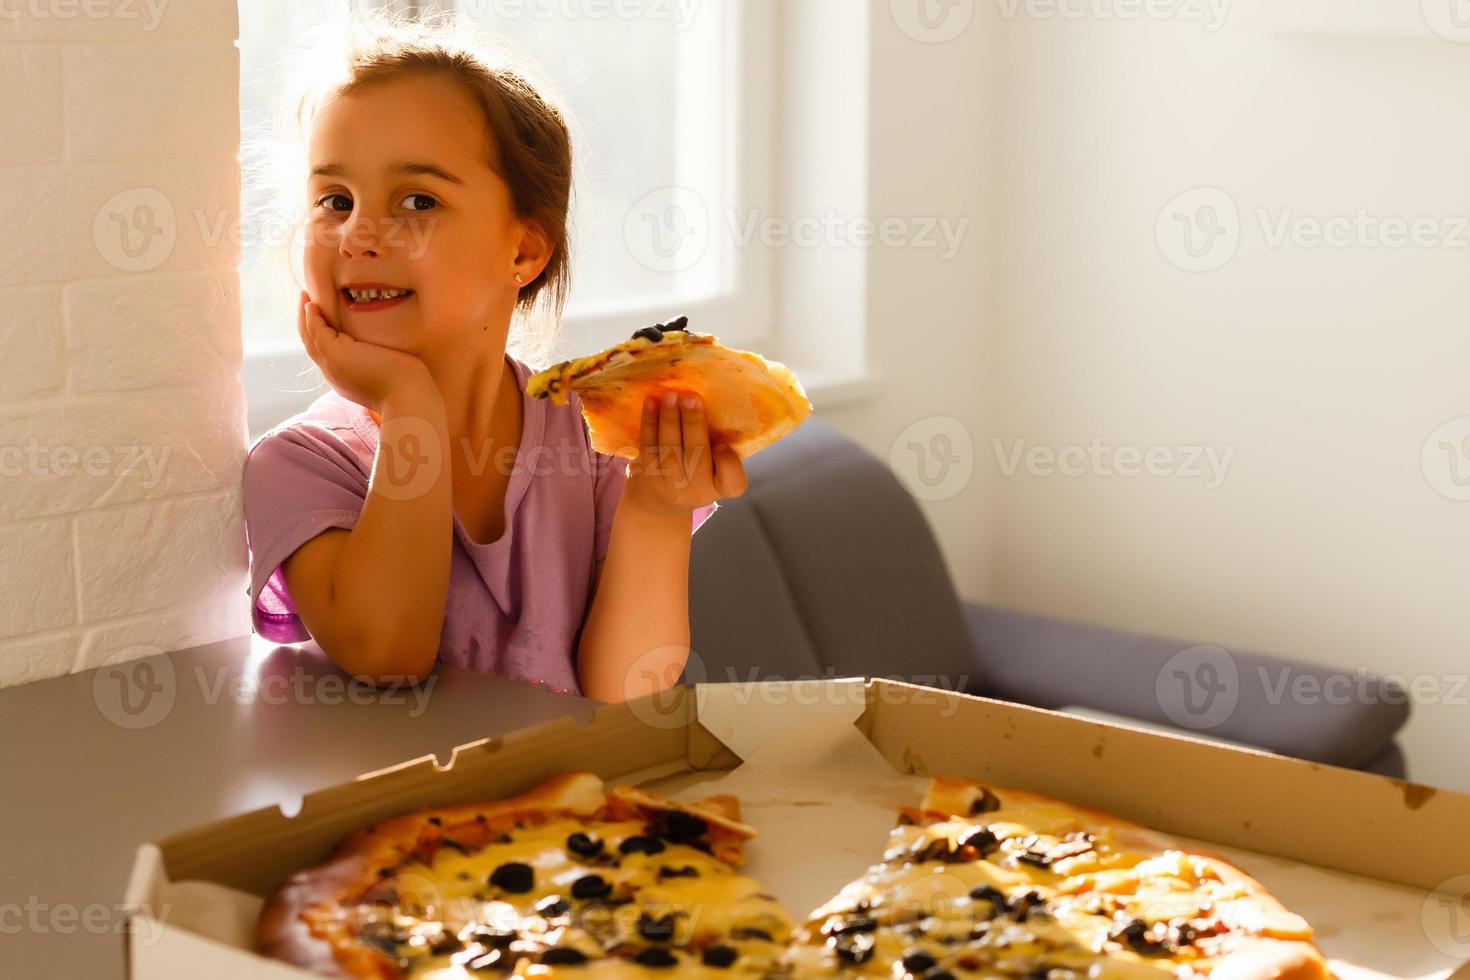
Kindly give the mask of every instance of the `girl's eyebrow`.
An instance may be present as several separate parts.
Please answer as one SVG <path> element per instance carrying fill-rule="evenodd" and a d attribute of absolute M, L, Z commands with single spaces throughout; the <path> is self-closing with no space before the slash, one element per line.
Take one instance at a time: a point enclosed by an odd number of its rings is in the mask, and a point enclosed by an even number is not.
<path fill-rule="evenodd" d="M 464 185 L 464 180 L 433 164 L 421 162 L 406 161 L 391 164 L 386 168 L 388 172 L 396 174 L 424 175 L 433 176 L 454 184 Z M 333 163 L 320 165 L 311 171 L 311 176 L 336 177 L 346 176 L 346 169 L 342 165 Z"/>

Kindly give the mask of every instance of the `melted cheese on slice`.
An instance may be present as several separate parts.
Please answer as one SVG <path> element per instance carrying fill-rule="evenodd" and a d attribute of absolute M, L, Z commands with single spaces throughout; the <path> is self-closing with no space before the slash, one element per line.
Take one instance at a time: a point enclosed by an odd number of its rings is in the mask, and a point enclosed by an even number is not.
<path fill-rule="evenodd" d="M 567 817 L 513 830 L 510 842 L 494 842 L 473 853 L 442 846 L 430 864 L 411 862 L 398 868 L 368 895 L 397 895 L 400 908 L 412 912 L 394 920 L 409 933 L 422 932 L 426 938 L 447 931 L 460 937 L 466 948 L 435 955 L 424 939 L 397 947 L 412 980 L 445 980 L 508 974 L 502 969 L 471 969 L 469 964 L 492 948 L 475 942 L 472 930 L 477 926 L 514 931 L 519 938 L 509 946 L 504 965 L 517 965 L 517 976 L 544 977 L 557 973 L 603 977 L 662 975 L 729 975 L 768 972 L 789 939 L 792 922 L 772 897 L 760 893 L 759 885 L 701 849 L 668 841 L 660 854 L 619 853 L 622 840 L 647 833 L 642 820 L 589 825 Z M 512 862 L 530 866 L 534 883 L 528 892 L 512 893 L 488 883 L 495 869 Z M 653 945 L 668 949 L 680 960 L 677 967 L 654 968 L 622 960 Z M 740 954 L 730 968 L 704 967 L 698 951 L 716 942 L 731 945 Z M 572 884 L 586 875 L 599 875 L 613 890 L 608 898 L 574 899 Z M 542 949 L 570 946 L 588 957 L 585 963 L 557 966 L 538 963 Z M 566 839 L 578 831 L 605 841 L 600 855 L 585 859 L 569 852 Z M 671 921 L 669 941 L 650 940 L 637 932 L 640 916 Z M 534 906 L 558 894 L 571 906 L 569 913 L 546 918 Z M 660 868 L 695 872 L 660 877 Z"/>
<path fill-rule="evenodd" d="M 958 977 L 1020 977 L 1042 968 L 1067 971 L 1080 980 L 1150 980 L 1201 975 L 1220 950 L 1219 932 L 1311 940 L 1311 929 L 1297 916 L 1253 900 L 1244 884 L 1223 882 L 1212 860 L 1177 850 L 1149 854 L 1121 847 L 1110 828 L 1084 826 L 1079 814 L 1063 805 L 1035 804 L 893 830 L 881 861 L 814 911 L 798 930 L 773 898 L 760 892 L 758 884 L 698 848 L 667 842 L 661 854 L 619 854 L 620 841 L 647 833 L 643 821 L 596 824 L 565 818 L 524 827 L 472 854 L 443 847 L 429 864 L 408 862 L 380 884 L 414 911 L 393 921 L 418 940 L 397 948 L 411 980 L 462 980 L 489 975 L 541 980 L 571 977 L 614 980 L 675 976 L 709 980 L 717 977 L 782 975 L 790 980 L 837 975 L 905 977 L 902 959 L 919 951 Z M 513 894 L 488 883 L 491 875 L 507 861 L 529 865 L 533 880 L 530 890 Z M 1157 939 L 1188 923 L 1199 935 L 1170 948 L 1128 943 L 1121 930 L 1131 925 Z M 495 967 L 475 960 L 490 953 L 494 940 L 474 932 L 477 925 L 511 931 L 516 937 Z M 575 899 L 573 883 L 595 873 L 612 888 L 611 899 Z M 567 838 L 578 830 L 604 840 L 604 851 L 588 859 L 566 849 Z M 733 946 L 739 955 L 729 968 L 703 965 L 699 952 L 715 942 Z M 669 917 L 673 934 L 663 943 L 639 935 L 639 919 Z M 677 964 L 650 968 L 631 961 L 632 954 L 653 946 L 669 950 Z M 588 958 L 580 964 L 555 965 L 538 962 L 544 949 L 576 949 Z M 466 948 L 434 955 L 429 944 L 446 930 L 460 937 Z M 558 894 L 572 906 L 568 914 L 542 916 L 535 904 Z M 1006 909 L 985 896 L 989 889 L 1003 893 Z M 968 844 L 982 828 L 995 839 Z"/>
<path fill-rule="evenodd" d="M 1191 974 L 1189 963 L 1208 959 L 1219 943 L 1210 933 L 1240 928 L 1244 917 L 1230 914 L 1236 908 L 1254 907 L 1242 885 L 1222 882 L 1210 860 L 1174 849 L 1155 855 L 1121 848 L 1109 827 L 1087 828 L 1078 813 L 1064 806 L 1037 804 L 893 829 L 883 860 L 811 914 L 784 960 L 793 978 L 842 975 L 904 977 L 903 956 L 920 951 L 957 976 L 1022 976 L 1042 968 L 1071 970 L 1078 978 L 1159 978 Z M 1136 947 L 1121 938 L 1121 928 L 1140 922 L 1154 939 L 1185 923 L 1199 931 L 1197 942 L 1150 954 L 1147 942 Z M 1299 918 L 1287 914 L 1250 933 L 1285 938 L 1311 938 L 1290 931 Z M 1001 891 L 1012 908 L 997 910 L 990 898 L 970 896 L 982 885 Z M 967 853 L 960 845 L 982 827 L 997 839 Z M 864 916 L 866 937 L 855 940 L 838 934 Z M 1017 913 L 1016 898 L 1034 892 L 1036 910 Z"/>

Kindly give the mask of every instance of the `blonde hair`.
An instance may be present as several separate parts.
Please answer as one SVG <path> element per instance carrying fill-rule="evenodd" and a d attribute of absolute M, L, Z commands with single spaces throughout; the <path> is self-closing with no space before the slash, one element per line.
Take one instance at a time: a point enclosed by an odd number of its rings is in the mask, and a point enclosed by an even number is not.
<path fill-rule="evenodd" d="M 536 366 L 550 361 L 571 284 L 570 248 L 573 181 L 572 135 L 566 111 L 542 94 L 550 88 L 524 54 L 484 29 L 472 27 L 450 13 L 432 13 L 413 21 L 379 8 L 355 12 L 346 24 L 327 24 L 282 57 L 286 98 L 278 105 L 273 133 L 249 141 L 242 153 L 245 179 L 272 181 L 270 210 L 280 209 L 288 199 L 299 202 L 306 177 L 305 143 L 314 115 L 331 99 L 403 78 L 442 78 L 458 86 L 479 109 L 487 132 L 485 163 L 506 181 L 517 217 L 534 223 L 546 236 L 553 250 L 542 274 L 519 290 L 507 352 Z"/>

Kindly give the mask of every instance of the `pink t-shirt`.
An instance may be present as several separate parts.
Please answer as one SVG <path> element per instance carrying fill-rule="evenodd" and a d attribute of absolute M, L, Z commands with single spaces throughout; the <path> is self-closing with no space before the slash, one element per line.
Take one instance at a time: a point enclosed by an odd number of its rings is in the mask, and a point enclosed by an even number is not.
<path fill-rule="evenodd" d="M 614 513 L 623 491 L 628 460 L 594 451 L 575 391 L 565 407 L 524 395 L 529 367 L 507 354 L 524 402 L 523 428 L 506 490 L 504 534 L 490 545 L 475 542 L 454 515 L 450 581 L 439 653 L 439 661 L 579 694 L 574 662 L 575 644 L 588 611 L 594 563 L 607 553 Z M 353 528 L 364 505 L 378 447 L 379 429 L 368 410 L 329 390 L 305 410 L 263 435 L 250 449 L 244 469 L 243 502 L 249 550 L 254 631 L 272 642 L 291 643 L 311 638 L 295 610 L 279 566 L 297 548 L 328 528 Z M 693 512 L 692 534 L 720 506 L 714 503 Z"/>

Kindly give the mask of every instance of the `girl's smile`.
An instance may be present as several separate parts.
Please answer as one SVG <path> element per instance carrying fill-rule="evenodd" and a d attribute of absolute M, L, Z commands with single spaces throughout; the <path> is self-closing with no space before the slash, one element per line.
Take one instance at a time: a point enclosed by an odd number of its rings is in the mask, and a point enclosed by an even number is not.
<path fill-rule="evenodd" d="M 344 286 L 341 290 L 347 309 L 352 312 L 363 313 L 389 309 L 406 304 L 415 295 L 413 290 L 375 282 L 363 283 L 354 282 Z"/>

